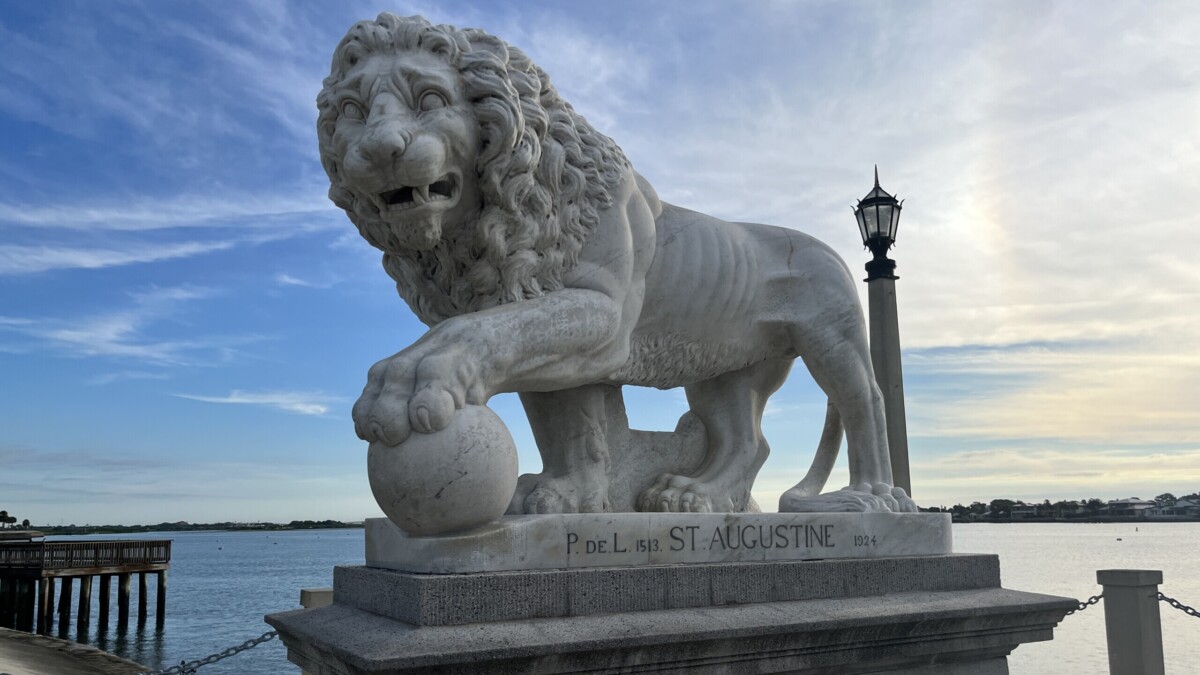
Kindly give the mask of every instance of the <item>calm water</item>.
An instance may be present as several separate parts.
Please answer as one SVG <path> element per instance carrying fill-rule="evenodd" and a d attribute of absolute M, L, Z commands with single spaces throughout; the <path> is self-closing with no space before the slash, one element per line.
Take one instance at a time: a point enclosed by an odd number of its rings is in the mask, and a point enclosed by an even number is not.
<path fill-rule="evenodd" d="M 1008 588 L 1084 599 L 1099 592 L 1094 571 L 1101 569 L 1155 569 L 1163 571 L 1164 582 L 1159 590 L 1191 607 L 1200 607 L 1200 523 L 1050 524 L 967 524 L 954 526 L 954 551 L 999 553 L 1003 586 Z M 1018 648 L 1010 658 L 1010 670 L 1018 675 L 1063 674 L 1093 675 L 1108 672 L 1104 626 L 1103 603 L 1064 619 L 1051 642 L 1027 644 Z M 1160 602 L 1166 673 L 1195 673 L 1200 667 L 1200 620 Z"/>
<path fill-rule="evenodd" d="M 139 632 L 134 621 L 127 634 L 97 634 L 94 621 L 87 642 L 155 668 L 200 658 L 255 637 L 270 629 L 261 619 L 267 613 L 297 608 L 300 588 L 331 586 L 333 565 L 363 563 L 363 530 L 260 532 L 169 533 L 157 536 L 174 540 L 169 578 L 167 619 L 163 632 L 155 632 L 152 617 L 147 628 Z M 998 553 L 1005 587 L 1083 599 L 1098 592 L 1094 570 L 1112 568 L 1161 569 L 1164 574 L 1163 592 L 1191 606 L 1200 606 L 1200 523 L 1160 524 L 976 524 L 955 526 L 955 551 Z M 1107 673 L 1102 604 L 1067 618 L 1055 632 L 1055 641 L 1020 646 L 1009 660 L 1012 673 L 1019 675 Z M 1167 673 L 1192 673 L 1200 662 L 1200 621 L 1162 604 Z M 200 670 L 201 675 L 297 673 L 277 640 Z M 131 536 L 114 538 L 156 538 L 156 534 Z"/>

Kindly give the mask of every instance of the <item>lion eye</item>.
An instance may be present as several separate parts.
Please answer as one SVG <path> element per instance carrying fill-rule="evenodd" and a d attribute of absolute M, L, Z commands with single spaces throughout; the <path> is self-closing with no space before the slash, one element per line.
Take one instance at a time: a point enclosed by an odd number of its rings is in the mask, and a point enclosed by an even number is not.
<path fill-rule="evenodd" d="M 365 119 L 365 114 L 361 106 L 357 103 L 353 101 L 348 100 L 343 102 L 341 110 L 343 117 L 354 120 L 361 120 Z"/>
<path fill-rule="evenodd" d="M 428 91 L 421 96 L 418 106 L 420 111 L 430 111 L 445 108 L 448 104 L 444 96 L 437 92 L 433 91 Z"/>

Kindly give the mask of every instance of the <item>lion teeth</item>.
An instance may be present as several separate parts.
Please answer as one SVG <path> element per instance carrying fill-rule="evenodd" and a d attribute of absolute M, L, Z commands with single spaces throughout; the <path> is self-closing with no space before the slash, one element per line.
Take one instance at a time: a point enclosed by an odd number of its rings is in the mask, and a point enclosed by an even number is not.
<path fill-rule="evenodd" d="M 426 203 L 430 201 L 429 187 L 428 185 L 413 187 L 413 197 L 416 202 L 420 204 Z"/>

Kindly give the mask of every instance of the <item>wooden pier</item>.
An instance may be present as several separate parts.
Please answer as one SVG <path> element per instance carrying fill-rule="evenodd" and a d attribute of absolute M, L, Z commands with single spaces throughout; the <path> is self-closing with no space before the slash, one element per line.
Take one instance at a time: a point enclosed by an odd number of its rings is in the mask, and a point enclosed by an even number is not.
<path fill-rule="evenodd" d="M 93 577 L 99 577 L 99 631 L 105 631 L 109 623 L 111 587 L 113 576 L 118 580 L 117 605 L 118 629 L 126 628 L 129 623 L 132 574 L 139 574 L 138 625 L 144 625 L 148 617 L 147 574 L 157 574 L 156 623 L 160 628 L 165 618 L 166 582 L 171 552 L 171 540 L 98 540 L 94 541 L 38 542 L 0 542 L 0 627 L 49 634 L 54 624 L 55 586 L 59 586 L 57 607 L 59 635 L 66 635 L 70 625 L 74 581 L 79 580 L 78 609 L 76 615 L 77 633 L 85 634 L 90 624 Z"/>

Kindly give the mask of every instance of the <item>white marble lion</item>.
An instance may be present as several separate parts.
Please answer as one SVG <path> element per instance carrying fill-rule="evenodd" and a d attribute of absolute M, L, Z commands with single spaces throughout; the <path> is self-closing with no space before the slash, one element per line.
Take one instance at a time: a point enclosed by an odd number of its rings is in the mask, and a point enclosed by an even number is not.
<path fill-rule="evenodd" d="M 599 512 L 630 507 L 645 511 L 733 512 L 756 508 L 749 491 L 769 451 L 759 426 L 767 399 L 781 386 L 798 356 L 830 399 L 826 432 L 808 477 L 781 497 L 781 511 L 914 511 L 915 505 L 892 481 L 881 395 L 873 375 L 864 320 L 851 273 L 831 248 L 793 229 L 729 222 L 662 202 L 613 141 L 595 130 L 561 98 L 545 73 L 520 51 L 490 34 L 386 14 L 354 25 L 340 43 L 318 99 L 320 155 L 331 182 L 329 194 L 369 243 L 384 252 L 383 264 L 404 299 L 430 330 L 415 344 L 374 365 L 353 413 L 357 434 L 374 445 L 397 446 L 412 433 L 430 433 L 448 426 L 457 410 L 503 392 L 519 392 L 542 457 L 543 473 L 521 477 L 509 513 Z M 702 423 L 691 465 L 645 476 L 632 501 L 613 503 L 615 464 L 610 447 L 626 429 L 616 429 L 612 391 L 621 384 L 685 389 L 691 411 Z M 844 425 L 850 462 L 850 487 L 820 496 L 839 446 Z M 638 456 L 624 456 L 620 463 L 643 467 Z"/>

